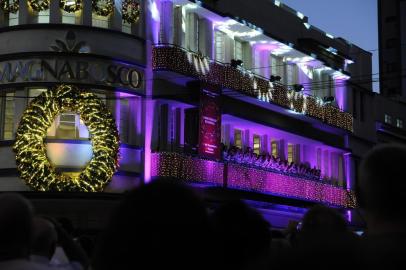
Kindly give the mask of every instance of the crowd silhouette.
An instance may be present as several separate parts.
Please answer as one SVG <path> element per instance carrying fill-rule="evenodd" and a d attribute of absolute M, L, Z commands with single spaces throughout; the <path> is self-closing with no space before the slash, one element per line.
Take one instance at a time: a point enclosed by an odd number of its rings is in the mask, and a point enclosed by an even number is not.
<path fill-rule="evenodd" d="M 366 269 L 370 268 L 403 269 L 406 259 L 406 224 L 405 205 L 406 183 L 402 164 L 406 159 L 406 147 L 397 145 L 383 145 L 375 148 L 366 155 L 361 164 L 356 191 L 357 199 L 366 222 L 363 236 L 358 236 L 349 226 L 341 213 L 335 209 L 320 205 L 316 205 L 308 210 L 299 223 L 293 222 L 284 230 L 273 228 L 263 215 L 242 200 L 232 199 L 209 207 L 195 191 L 173 179 L 159 179 L 126 193 L 120 203 L 116 206 L 103 230 L 99 233 L 96 241 L 87 235 L 73 236 L 74 229 L 69 220 L 35 215 L 35 210 L 29 200 L 16 193 L 0 193 L 0 270 L 79 269 L 105 270 L 116 269 L 307 269 Z"/>

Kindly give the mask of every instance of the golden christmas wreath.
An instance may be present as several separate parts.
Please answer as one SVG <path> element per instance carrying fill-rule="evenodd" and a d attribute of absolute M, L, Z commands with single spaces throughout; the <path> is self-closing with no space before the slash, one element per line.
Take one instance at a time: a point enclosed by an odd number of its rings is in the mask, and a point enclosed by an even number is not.
<path fill-rule="evenodd" d="M 70 0 L 60 0 L 60 8 L 65 11 L 69 13 L 75 12 L 80 10 L 82 6 L 82 0 L 68 1 Z"/>
<path fill-rule="evenodd" d="M 16 13 L 19 9 L 19 0 L 11 0 L 13 1 L 5 0 L 0 0 L 0 9 L 4 11 L 2 12 L 9 13 Z"/>
<path fill-rule="evenodd" d="M 39 191 L 82 191 L 91 192 L 102 191 L 111 179 L 118 165 L 119 139 L 117 128 L 112 115 L 103 102 L 95 94 L 81 90 L 73 86 L 62 85 L 43 93 L 34 99 L 33 99 L 24 113 L 17 130 L 15 143 L 13 148 L 16 154 L 16 164 L 21 177 L 32 189 Z M 47 158 L 45 141 L 48 129 L 52 124 L 57 115 L 65 111 L 77 112 L 89 130 L 93 153 L 92 158 L 78 176 L 70 176 L 57 171 Z"/>
<path fill-rule="evenodd" d="M 114 8 L 114 1 L 112 0 L 92 0 L 92 6 L 93 12 L 100 16 L 108 16 L 113 12 Z M 99 3 L 101 2 L 106 2 L 103 4 Z"/>
<path fill-rule="evenodd" d="M 122 17 L 125 22 L 131 24 L 135 23 L 139 20 L 140 14 L 140 4 L 134 0 L 124 0 L 122 3 Z"/>
<path fill-rule="evenodd" d="M 28 2 L 31 7 L 33 10 L 38 12 L 48 10 L 50 6 L 50 0 L 29 0 Z"/>

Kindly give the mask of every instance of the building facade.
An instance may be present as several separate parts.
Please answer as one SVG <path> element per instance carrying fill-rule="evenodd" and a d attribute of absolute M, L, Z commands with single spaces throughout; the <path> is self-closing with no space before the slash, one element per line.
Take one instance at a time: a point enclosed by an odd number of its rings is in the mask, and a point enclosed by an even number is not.
<path fill-rule="evenodd" d="M 20 121 L 27 107 L 35 97 L 61 84 L 77 86 L 97 95 L 114 116 L 120 139 L 120 156 L 118 168 L 104 192 L 120 192 L 161 176 L 170 176 L 200 187 L 218 186 L 257 195 L 261 198 L 287 199 L 286 203 L 270 203 L 266 214 L 280 217 L 275 225 L 286 226 L 287 220 L 299 217 L 302 211 L 288 207 L 316 203 L 324 203 L 345 210 L 355 206 L 352 191 L 354 186 L 356 161 L 352 148 L 363 151 L 362 141 L 355 131 L 362 129 L 354 115 L 359 110 L 353 95 L 359 95 L 359 89 L 371 89 L 371 82 L 360 79 L 371 72 L 371 54 L 347 41 L 331 35 L 309 24 L 306 17 L 277 1 L 257 1 L 255 8 L 247 1 L 197 1 L 175 0 L 115 1 L 9 1 L 2 5 L 0 37 L 0 84 L 1 88 L 0 113 L 0 190 L 30 190 L 16 166 L 13 148 Z M 78 112 L 66 110 L 59 114 L 48 128 L 44 140 L 46 156 L 54 169 L 66 175 L 80 174 L 92 158 L 92 136 Z"/>

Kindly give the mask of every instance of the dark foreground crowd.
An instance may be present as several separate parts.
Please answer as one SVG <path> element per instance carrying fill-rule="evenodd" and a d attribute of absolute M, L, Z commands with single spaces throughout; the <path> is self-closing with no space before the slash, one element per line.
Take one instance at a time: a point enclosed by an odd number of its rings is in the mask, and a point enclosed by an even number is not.
<path fill-rule="evenodd" d="M 48 217 L 35 216 L 33 208 L 29 201 L 17 194 L 7 193 L 0 195 L 0 270 L 45 269 L 92 269 L 96 270 L 127 269 L 314 269 L 404 269 L 406 260 L 406 184 L 403 164 L 406 160 L 406 147 L 389 145 L 375 148 L 363 160 L 356 190 L 357 198 L 366 222 L 365 232 L 361 237 L 350 230 L 344 218 L 336 210 L 323 206 L 315 206 L 305 214 L 300 226 L 290 226 L 285 231 L 276 230 L 257 212 L 242 201 L 229 201 L 209 210 L 196 194 L 185 186 L 178 184 L 172 179 L 160 179 L 129 192 L 113 211 L 109 222 L 98 236 L 93 247 L 93 242 L 75 239 L 61 222 Z"/>

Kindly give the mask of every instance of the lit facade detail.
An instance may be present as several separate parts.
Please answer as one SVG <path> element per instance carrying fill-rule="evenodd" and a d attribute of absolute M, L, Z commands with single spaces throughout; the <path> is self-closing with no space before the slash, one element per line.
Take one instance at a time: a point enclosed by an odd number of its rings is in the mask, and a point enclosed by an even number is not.
<path fill-rule="evenodd" d="M 61 1 L 57 6 L 53 1 L 34 12 L 28 7 L 32 1 L 10 1 L 9 10 L 3 10 L 0 36 L 6 40 L 13 40 L 15 45 L 7 43 L 0 50 L 0 92 L 0 190 L 29 190 L 29 186 L 21 180 L 12 147 L 24 134 L 15 135 L 21 119 L 30 102 L 42 93 L 62 84 L 76 87 L 96 95 L 111 113 L 118 131 L 118 165 L 108 172 L 110 178 L 89 191 L 121 192 L 163 176 L 171 176 L 192 185 L 221 187 L 277 197 L 283 197 L 294 202 L 324 203 L 339 208 L 353 208 L 354 163 L 348 138 L 354 131 L 354 118 L 351 109 L 351 90 L 347 84 L 354 70 L 358 72 L 364 66 L 361 60 L 347 57 L 352 47 L 342 43 L 309 25 L 304 14 L 291 10 L 279 1 L 266 1 L 272 15 L 270 21 L 282 18 L 297 24 L 278 40 L 268 22 L 258 22 L 235 4 L 230 5 L 230 15 L 224 17 L 221 7 L 232 0 L 218 1 L 219 9 L 208 2 L 179 0 L 117 1 L 83 1 Z M 90 142 L 97 131 L 90 128 L 91 122 L 81 121 L 81 115 L 67 109 L 54 117 L 44 139 L 46 158 L 61 174 L 78 176 L 91 161 L 96 151 Z"/>

